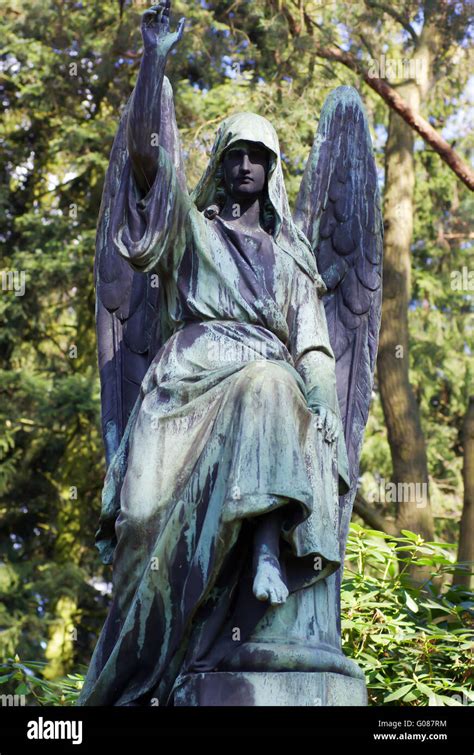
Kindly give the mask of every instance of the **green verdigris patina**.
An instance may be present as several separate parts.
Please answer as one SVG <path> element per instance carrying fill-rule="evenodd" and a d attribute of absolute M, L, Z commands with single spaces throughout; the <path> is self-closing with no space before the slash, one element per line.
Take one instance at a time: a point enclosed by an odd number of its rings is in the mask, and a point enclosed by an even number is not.
<path fill-rule="evenodd" d="M 103 422 L 109 461 L 96 542 L 105 563 L 113 563 L 113 603 L 95 649 L 78 705 L 171 704 L 197 704 L 195 691 L 187 703 L 183 689 L 188 679 L 241 672 L 327 672 L 362 679 L 360 669 L 341 653 L 336 573 L 341 565 L 339 496 L 348 493 L 351 481 L 337 393 L 335 362 L 321 297 L 327 288 L 317 269 L 313 246 L 291 217 L 283 177 L 278 138 L 270 122 L 255 113 L 238 113 L 222 121 L 206 172 L 191 195 L 187 193 L 177 146 L 170 82 L 163 78 L 166 53 L 146 63 L 146 52 L 137 86 L 123 118 L 112 153 L 99 223 L 97 267 L 99 355 L 103 388 L 108 386 L 110 362 L 117 366 L 118 350 L 108 359 L 108 343 L 118 343 L 116 320 L 106 318 L 106 309 L 122 322 L 125 346 L 141 334 L 133 320 L 140 277 L 158 276 L 160 346 L 149 364 L 122 436 L 116 422 Z M 168 18 L 169 1 L 144 14 L 143 39 L 171 49 Z M 153 94 L 161 104 L 154 116 L 160 138 L 151 167 L 139 145 L 138 114 L 151 129 L 153 108 L 140 108 L 141 99 Z M 301 684 L 300 695 L 320 687 L 321 678 Z M 312 704 L 289 699 L 285 704 Z"/>

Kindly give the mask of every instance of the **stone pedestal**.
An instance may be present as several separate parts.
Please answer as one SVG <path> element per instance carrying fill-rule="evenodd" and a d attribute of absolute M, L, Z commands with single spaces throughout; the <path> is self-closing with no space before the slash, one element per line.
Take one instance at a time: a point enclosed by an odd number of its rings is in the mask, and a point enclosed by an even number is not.
<path fill-rule="evenodd" d="M 174 706 L 347 706 L 367 706 L 366 686 L 364 680 L 329 672 L 223 672 L 188 674 L 174 693 Z"/>

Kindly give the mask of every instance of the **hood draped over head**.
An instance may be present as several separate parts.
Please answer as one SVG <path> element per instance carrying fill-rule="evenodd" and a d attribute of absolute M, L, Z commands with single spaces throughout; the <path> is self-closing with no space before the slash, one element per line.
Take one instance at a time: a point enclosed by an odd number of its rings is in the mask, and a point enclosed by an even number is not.
<path fill-rule="evenodd" d="M 219 127 L 207 168 L 191 195 L 192 199 L 198 210 L 202 211 L 216 203 L 219 180 L 218 172 L 225 150 L 237 141 L 243 140 L 257 143 L 263 146 L 271 153 L 267 175 L 267 186 L 268 198 L 273 208 L 275 219 L 273 237 L 279 247 L 294 258 L 297 263 L 317 284 L 321 292 L 327 289 L 318 273 L 314 254 L 309 242 L 293 221 L 288 201 L 283 175 L 278 137 L 271 123 L 260 115 L 250 112 L 242 112 L 226 118 Z"/>

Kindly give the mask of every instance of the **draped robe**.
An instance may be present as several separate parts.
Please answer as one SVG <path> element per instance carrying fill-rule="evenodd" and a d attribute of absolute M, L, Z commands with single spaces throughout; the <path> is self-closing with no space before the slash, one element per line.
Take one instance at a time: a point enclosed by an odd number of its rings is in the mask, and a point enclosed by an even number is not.
<path fill-rule="evenodd" d="M 173 691 L 186 673 L 215 670 L 249 636 L 269 606 L 252 596 L 252 536 L 258 518 L 282 506 L 280 563 L 289 592 L 306 589 L 340 567 L 338 536 L 338 494 L 348 489 L 347 457 L 341 430 L 337 442 L 326 440 L 314 407 L 326 406 L 338 413 L 334 361 L 320 295 L 321 279 L 288 235 L 268 234 L 262 241 L 211 213 L 203 213 L 178 183 L 173 164 L 163 147 L 159 149 L 158 178 L 144 198 L 140 199 L 129 158 L 123 167 L 111 220 L 114 248 L 137 271 L 158 273 L 162 304 L 171 334 L 151 362 L 119 448 L 106 473 L 97 545 L 104 560 L 113 563 L 113 595 L 110 610 L 94 651 L 78 705 L 134 705 L 157 699 L 161 705 L 171 703 Z M 250 135 L 234 125 L 226 144 Z M 258 140 L 276 152 L 276 148 L 260 132 Z M 310 388 L 313 405 L 307 406 Z"/>

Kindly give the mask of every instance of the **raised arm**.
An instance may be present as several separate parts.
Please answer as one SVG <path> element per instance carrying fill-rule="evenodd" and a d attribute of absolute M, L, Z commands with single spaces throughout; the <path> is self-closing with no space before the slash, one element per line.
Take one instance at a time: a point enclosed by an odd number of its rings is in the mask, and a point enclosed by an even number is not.
<path fill-rule="evenodd" d="M 178 264 L 192 233 L 190 220 L 194 207 L 189 197 L 183 167 L 179 136 L 175 116 L 171 86 L 164 73 L 167 55 L 182 35 L 184 18 L 180 22 L 174 35 L 169 32 L 169 0 L 147 11 L 142 18 L 142 31 L 145 47 L 137 83 L 123 117 L 123 134 L 122 161 L 115 164 L 113 198 L 110 209 L 110 243 L 118 254 L 137 272 L 171 273 Z"/>
<path fill-rule="evenodd" d="M 142 17 L 141 29 L 144 45 L 144 52 L 136 85 L 131 100 L 127 124 L 127 144 L 136 183 L 143 196 L 147 194 L 153 184 L 157 174 L 159 162 L 159 137 L 161 121 L 161 101 L 164 73 L 168 55 L 182 37 L 185 19 L 180 19 L 176 32 L 170 32 L 169 16 L 170 10 L 170 0 L 165 0 L 145 11 Z"/>

